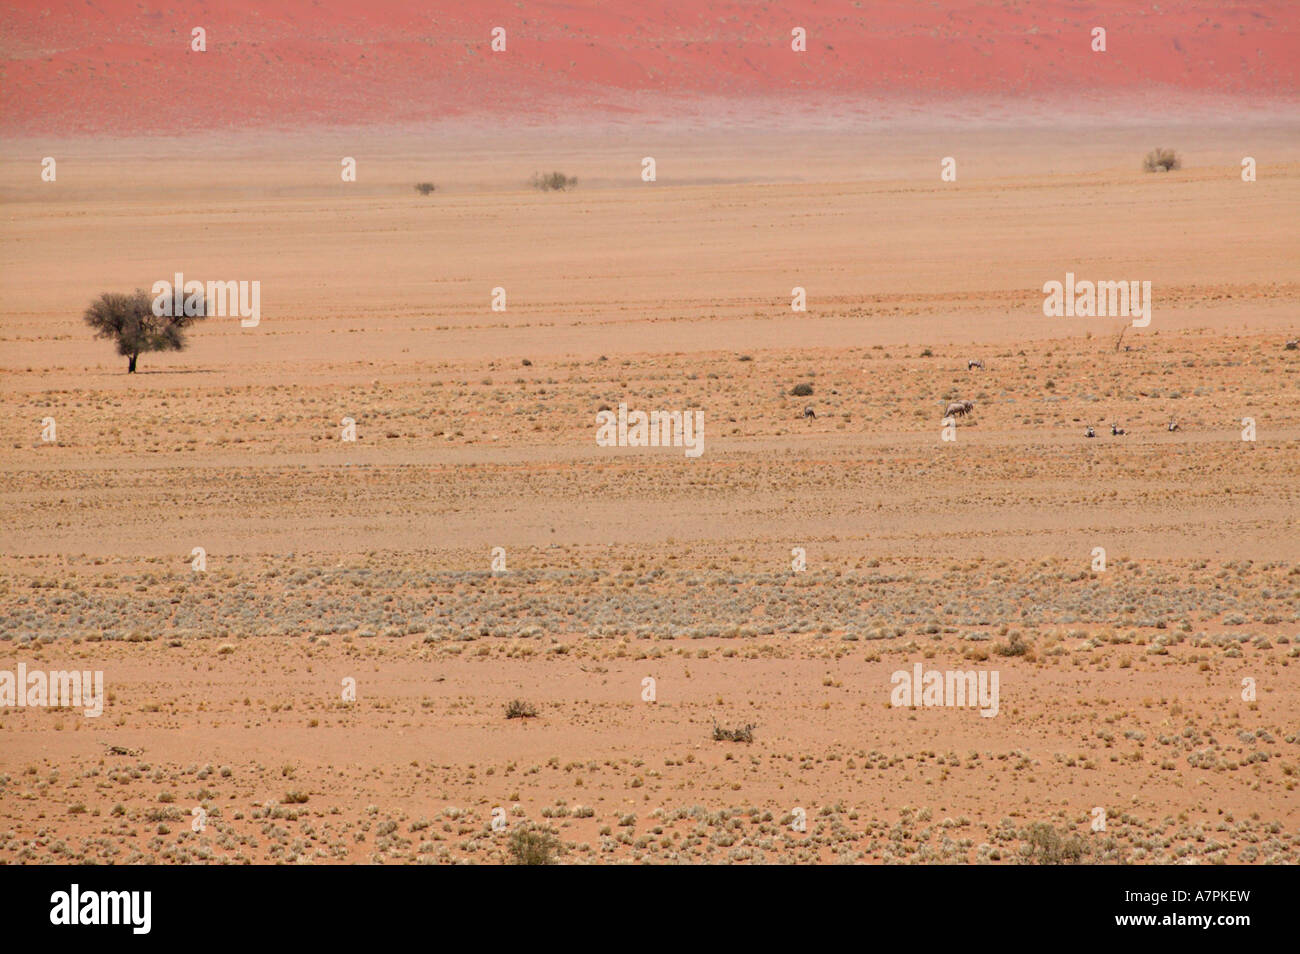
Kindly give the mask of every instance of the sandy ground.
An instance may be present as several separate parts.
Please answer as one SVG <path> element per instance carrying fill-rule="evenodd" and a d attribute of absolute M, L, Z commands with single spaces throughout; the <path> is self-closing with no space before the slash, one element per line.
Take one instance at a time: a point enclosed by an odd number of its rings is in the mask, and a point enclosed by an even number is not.
<path fill-rule="evenodd" d="M 6 413 L 0 421 L 0 667 L 102 669 L 109 697 L 101 717 L 0 707 L 0 861 L 508 861 L 508 836 L 491 819 L 553 828 L 565 861 L 983 861 L 1300 862 L 1300 801 L 1295 794 L 1300 688 L 1290 673 L 1300 637 L 1300 356 L 1283 345 L 1300 334 L 1300 131 L 1293 125 L 1186 125 L 1161 128 L 895 129 L 797 135 L 593 132 L 285 136 L 273 149 L 260 140 L 68 142 L 54 184 L 39 182 L 40 142 L 11 143 L 0 157 L 0 363 Z M 180 270 L 190 277 L 261 281 L 262 324 L 209 318 L 183 353 L 143 355 L 136 376 L 78 317 L 98 292 L 145 287 Z M 1122 319 L 1045 319 L 1041 285 L 1065 275 L 1152 281 L 1153 323 L 1124 333 Z M 597 447 L 594 414 L 625 401 L 634 408 L 704 410 L 705 451 Z M 915 665 L 1000 672 L 1000 710 L 891 707 L 891 674 Z M 1139 158 L 1156 143 L 1180 148 L 1183 171 L 1143 175 Z M 579 176 L 575 191 L 544 195 L 525 186 L 532 172 L 554 168 Z M 952 442 L 940 440 L 944 405 L 974 399 Z M 714 727 L 752 726 L 752 742 L 714 741 Z M 358 157 L 358 183 L 339 182 L 339 157 Z M 939 181 L 939 158 L 957 157 L 958 182 Z M 1259 181 L 1240 181 L 1241 156 L 1259 159 Z M 657 157 L 658 182 L 639 181 L 643 155 Z M 531 702 L 535 717 L 506 719 L 511 700 Z M 792 286 L 807 288 L 808 312 L 791 312 Z M 357 421 L 356 443 L 340 441 L 341 418 Z M 41 441 L 43 418 L 56 418 L 58 443 Z M 507 289 L 507 311 L 489 309 L 493 287 Z M 491 548 L 505 548 L 507 572 L 492 573 Z M 207 572 L 191 571 L 192 548 L 205 548 Z"/>

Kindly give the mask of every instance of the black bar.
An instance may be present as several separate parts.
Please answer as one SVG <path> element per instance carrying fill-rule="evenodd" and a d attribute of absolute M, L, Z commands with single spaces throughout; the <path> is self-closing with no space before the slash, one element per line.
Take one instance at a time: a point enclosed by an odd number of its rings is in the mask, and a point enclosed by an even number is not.
<path fill-rule="evenodd" d="M 119 940 L 127 944 L 248 942 L 341 943 L 354 939 L 373 944 L 378 936 L 451 937 L 462 932 L 482 932 L 485 942 L 518 932 L 558 940 L 573 928 L 575 940 L 664 931 L 664 944 L 678 927 L 696 940 L 716 931 L 720 938 L 770 940 L 773 932 L 849 928 L 866 940 L 901 933 L 919 942 L 954 943 L 1018 939 L 1229 945 L 1277 935 L 1293 924 L 1294 872 L 1283 867 L 988 866 L 840 866 L 796 871 L 793 866 L 731 867 L 727 872 L 624 868 L 617 873 L 576 866 L 552 867 L 547 874 L 503 868 L 402 866 L 398 867 L 213 866 L 108 868 L 80 866 L 0 867 L 0 902 L 7 940 Z M 90 892 L 149 892 L 149 932 L 136 934 L 133 925 L 55 925 L 51 921 L 59 891 L 69 896 L 75 883 L 83 903 Z"/>

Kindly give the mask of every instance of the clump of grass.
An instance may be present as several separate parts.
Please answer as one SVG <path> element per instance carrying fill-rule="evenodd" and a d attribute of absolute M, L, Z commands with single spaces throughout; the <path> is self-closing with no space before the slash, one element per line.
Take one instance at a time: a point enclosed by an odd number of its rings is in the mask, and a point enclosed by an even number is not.
<path fill-rule="evenodd" d="M 541 191 L 562 191 L 576 187 L 578 181 L 576 177 L 570 177 L 559 171 L 553 171 L 549 173 L 534 173 L 531 180 L 532 187 Z"/>
<path fill-rule="evenodd" d="M 414 187 L 415 191 L 421 195 L 428 195 L 436 191 L 436 186 L 433 182 L 422 182 L 416 183 Z"/>
<path fill-rule="evenodd" d="M 811 396 L 814 391 L 812 383 L 803 382 L 794 386 L 791 391 L 792 396 Z"/>
<path fill-rule="evenodd" d="M 529 718 L 537 716 L 537 709 L 532 703 L 519 699 L 514 699 L 506 707 L 506 719 L 525 718 Z"/>
<path fill-rule="evenodd" d="M 308 802 L 309 798 L 308 793 L 298 790 L 292 790 L 285 793 L 283 799 L 283 803 L 288 804 L 302 804 Z"/>
<path fill-rule="evenodd" d="M 1143 169 L 1147 172 L 1178 170 L 1181 166 L 1181 161 L 1173 149 L 1157 148 L 1147 154 L 1143 162 Z"/>
<path fill-rule="evenodd" d="M 512 863 L 518 865 L 557 865 L 560 846 L 558 838 L 550 832 L 544 829 L 521 825 L 513 830 L 509 838 L 508 847 Z"/>
<path fill-rule="evenodd" d="M 726 741 L 752 743 L 754 726 L 750 724 L 730 729 L 720 726 L 715 721 L 712 736 L 714 741 Z"/>

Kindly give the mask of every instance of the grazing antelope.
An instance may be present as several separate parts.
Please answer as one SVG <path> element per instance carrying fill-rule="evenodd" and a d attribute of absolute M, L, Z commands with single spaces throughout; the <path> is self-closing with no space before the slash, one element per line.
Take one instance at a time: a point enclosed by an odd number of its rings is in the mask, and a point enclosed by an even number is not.
<path fill-rule="evenodd" d="M 1181 429 L 1179 425 L 1176 420 L 1171 419 L 1167 426 L 1167 431 L 1172 432 L 1177 431 Z"/>
<path fill-rule="evenodd" d="M 815 419 L 816 415 L 815 411 L 812 405 L 810 405 L 805 407 L 802 415 L 806 418 L 810 418 Z"/>
<path fill-rule="evenodd" d="M 1296 350 L 1300 349 L 1300 340 L 1296 339 L 1286 340 L 1284 347 L 1284 350 Z"/>
<path fill-rule="evenodd" d="M 1086 426 L 1085 437 L 1088 438 L 1095 438 L 1095 431 L 1093 426 L 1090 424 Z"/>
<path fill-rule="evenodd" d="M 982 359 L 971 359 L 967 361 L 968 371 L 977 368 L 984 370 L 985 366 Z"/>
<path fill-rule="evenodd" d="M 943 417 L 962 417 L 972 412 L 975 402 L 968 400 L 963 401 L 956 401 L 949 404 L 944 412 Z"/>
<path fill-rule="evenodd" d="M 1113 436 L 1125 435 L 1126 431 L 1113 422 L 1111 426 L 1111 432 Z"/>

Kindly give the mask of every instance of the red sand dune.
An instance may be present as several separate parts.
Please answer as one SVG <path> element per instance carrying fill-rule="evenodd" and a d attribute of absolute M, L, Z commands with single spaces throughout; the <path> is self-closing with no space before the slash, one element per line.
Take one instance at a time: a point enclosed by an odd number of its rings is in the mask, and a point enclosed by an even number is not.
<path fill-rule="evenodd" d="M 789 95 L 934 100 L 955 97 L 1000 97 L 1070 105 L 1084 98 L 1115 102 L 1124 92 L 1235 97 L 1246 103 L 1295 98 L 1300 57 L 1300 5 L 1291 0 L 1169 0 L 1140 4 L 1132 0 L 920 3 L 913 0 L 777 3 L 616 0 L 582 3 L 549 2 L 356 0 L 213 2 L 177 0 L 156 8 L 140 0 L 9 0 L 0 12 L 0 128 L 10 134 L 167 132 L 179 129 L 373 124 L 510 117 L 539 122 L 558 116 L 652 116 L 710 101 L 747 100 Z M 494 25 L 508 30 L 508 52 L 493 55 L 488 42 Z M 792 26 L 808 30 L 808 51 L 800 56 L 789 49 Z M 1108 52 L 1092 53 L 1089 34 L 1094 25 L 1107 28 Z M 190 30 L 206 28 L 208 52 L 190 52 Z"/>

